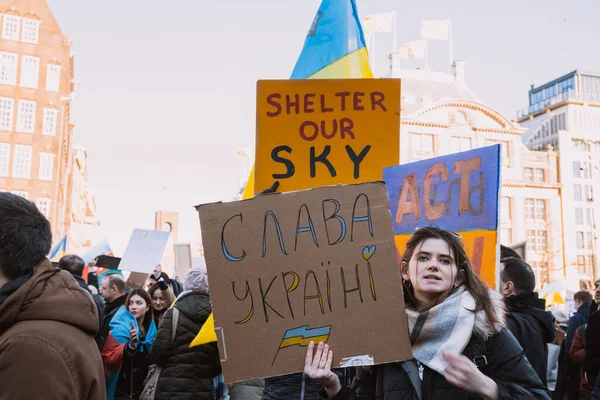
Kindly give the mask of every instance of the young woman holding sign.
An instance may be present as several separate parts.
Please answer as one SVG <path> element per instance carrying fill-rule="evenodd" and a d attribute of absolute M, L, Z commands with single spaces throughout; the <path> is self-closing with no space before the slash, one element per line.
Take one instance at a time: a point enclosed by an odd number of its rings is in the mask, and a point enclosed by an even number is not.
<path fill-rule="evenodd" d="M 336 400 L 357 399 L 413 400 L 418 399 L 440 400 L 447 399 L 551 399 L 548 390 L 544 387 L 524 355 L 523 350 L 504 324 L 505 312 L 501 295 L 491 291 L 475 273 L 465 252 L 459 235 L 436 228 L 418 228 L 407 244 L 401 264 L 406 310 L 414 359 L 398 363 L 359 368 L 351 389 L 341 385 L 337 375 L 331 372 L 332 352 L 327 344 L 319 343 L 313 357 L 314 343 L 309 344 L 305 364 L 305 374 L 323 385 L 322 397 Z"/>

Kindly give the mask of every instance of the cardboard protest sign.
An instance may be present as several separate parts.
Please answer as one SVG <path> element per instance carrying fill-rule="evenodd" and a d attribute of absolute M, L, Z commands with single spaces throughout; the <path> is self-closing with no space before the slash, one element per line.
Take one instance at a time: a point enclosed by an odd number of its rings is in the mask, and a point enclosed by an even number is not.
<path fill-rule="evenodd" d="M 496 268 L 499 251 L 498 233 L 500 182 L 500 144 L 397 166 L 386 168 L 383 173 L 387 186 L 398 253 L 403 251 L 408 240 L 416 228 L 434 225 L 459 234 L 462 238 L 463 244 L 477 274 L 492 288 L 496 287 L 497 273 Z"/>
<path fill-rule="evenodd" d="M 143 273 L 149 274 L 153 272 L 155 266 L 160 263 L 166 245 L 169 238 L 170 232 L 164 231 L 150 230 L 134 229 L 124 254 L 119 265 L 119 270 Z"/>
<path fill-rule="evenodd" d="M 334 353 L 333 366 L 366 365 L 403 360 L 411 357 L 399 266 L 397 262 L 388 200 L 384 182 L 379 182 L 320 188 L 290 193 L 278 193 L 236 202 L 198 205 L 216 329 L 225 379 L 230 382 L 256 377 L 266 377 L 297 372 L 303 370 L 306 347 L 310 341 L 329 343 Z"/>
<path fill-rule="evenodd" d="M 278 191 L 283 192 L 337 184 L 346 184 L 382 180 L 382 169 L 399 162 L 400 99 L 400 80 L 388 79 L 336 79 L 332 80 L 295 80 L 259 81 L 257 85 L 257 114 L 255 192 L 259 193 L 268 188 L 276 181 L 281 182 Z"/>

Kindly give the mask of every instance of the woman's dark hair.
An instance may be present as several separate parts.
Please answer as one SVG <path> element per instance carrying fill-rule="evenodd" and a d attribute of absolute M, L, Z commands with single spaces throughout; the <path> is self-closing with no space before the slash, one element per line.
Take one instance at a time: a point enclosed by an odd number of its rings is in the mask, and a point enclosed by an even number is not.
<path fill-rule="evenodd" d="M 403 279 L 404 289 L 404 296 L 406 305 L 418 311 L 425 311 L 442 302 L 463 284 L 468 292 L 473 296 L 476 306 L 474 312 L 483 310 L 486 314 L 487 322 L 490 327 L 495 327 L 499 320 L 491 300 L 489 289 L 479 276 L 475 274 L 471 263 L 463 247 L 461 238 L 458 234 L 440 229 L 436 227 L 425 227 L 417 229 L 407 243 L 403 254 L 401 260 L 408 268 L 410 261 L 418 246 L 428 239 L 439 239 L 444 241 L 448 244 L 456 263 L 457 269 L 457 282 L 461 283 L 455 288 L 450 289 L 445 293 L 441 294 L 433 303 L 425 304 L 420 304 L 415 297 L 412 285 L 407 286 Z"/>
<path fill-rule="evenodd" d="M 129 311 L 129 305 L 131 297 L 135 295 L 142 297 L 149 307 L 149 308 L 144 317 L 143 324 L 146 334 L 148 331 L 151 323 L 153 319 L 153 309 L 152 305 L 151 298 L 147 291 L 143 289 L 133 289 L 128 295 L 126 299 L 125 304 Z"/>
<path fill-rule="evenodd" d="M 149 288 L 148 293 L 151 299 L 154 295 L 155 291 L 157 291 L 157 290 L 162 292 L 162 291 L 159 286 L 158 283 L 155 283 Z M 167 304 L 164 310 L 158 312 L 162 313 L 161 314 L 166 311 L 169 307 L 169 304 Z M 166 301 L 168 301 L 167 299 Z"/>

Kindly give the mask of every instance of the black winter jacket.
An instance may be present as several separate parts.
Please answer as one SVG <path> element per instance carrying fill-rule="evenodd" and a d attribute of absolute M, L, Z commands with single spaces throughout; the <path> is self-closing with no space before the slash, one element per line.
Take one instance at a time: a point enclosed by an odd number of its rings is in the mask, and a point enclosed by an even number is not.
<path fill-rule="evenodd" d="M 507 301 L 508 311 L 506 322 L 508 328 L 513 334 L 523 349 L 526 356 L 533 368 L 544 385 L 547 386 L 547 374 L 548 352 L 547 343 L 551 343 L 555 339 L 556 333 L 556 329 L 554 323 L 554 316 L 549 312 L 545 311 L 545 301 L 538 298 L 538 293 L 529 293 L 509 297 Z"/>
<path fill-rule="evenodd" d="M 163 367 L 157 386 L 156 398 L 163 400 L 175 399 L 180 400 L 213 400 L 213 378 L 221 373 L 220 359 L 217 344 L 212 343 L 191 348 L 189 346 L 209 316 L 212 311 L 210 298 L 207 294 L 192 292 L 181 297 L 175 304 L 180 313 L 174 343 L 171 343 L 172 333 L 172 308 L 166 311 L 153 344 L 150 356 L 153 363 Z"/>
<path fill-rule="evenodd" d="M 126 294 L 109 303 L 105 303 L 104 310 L 104 315 L 101 326 L 97 341 L 97 342 L 101 351 L 103 349 L 109 334 L 110 330 L 110 322 L 121 306 L 125 304 L 127 296 Z"/>
<path fill-rule="evenodd" d="M 101 296 L 97 294 L 93 294 L 89 288 L 87 283 L 81 275 L 71 274 L 80 287 L 84 290 L 91 294 L 98 311 L 99 321 L 99 332 L 102 328 L 105 307 L 104 302 Z M 97 334 L 94 338 L 100 349 L 100 347 L 102 340 L 99 334 Z"/>
<path fill-rule="evenodd" d="M 301 396 L 303 373 L 296 373 L 286 375 L 271 377 L 265 379 L 265 388 L 263 393 L 262 400 L 299 400 Z M 305 376 L 304 377 L 305 383 L 304 400 L 316 400 L 320 399 L 319 393 L 321 389 L 321 385 L 317 382 Z M 333 369 L 338 376 L 341 382 L 349 381 L 349 368 L 347 369 Z"/>
<path fill-rule="evenodd" d="M 482 338 L 474 333 L 463 354 L 468 357 L 481 359 L 481 352 L 485 352 L 486 364 L 480 366 L 480 371 L 495 381 L 498 386 L 498 398 L 505 400 L 536 399 L 550 399 L 549 391 L 544 387 L 525 356 L 522 349 L 508 329 L 503 329 L 484 342 L 485 350 L 481 349 Z M 409 376 L 400 363 L 393 363 L 373 367 L 369 372 L 362 372 L 355 380 L 352 388 L 345 387 L 332 399 L 337 400 L 415 400 L 419 398 Z M 422 400 L 468 400 L 479 399 L 477 395 L 470 394 L 448 383 L 442 375 L 430 369 L 425 367 L 421 384 Z M 326 398 L 323 390 L 322 397 Z"/>
<path fill-rule="evenodd" d="M 587 323 L 587 327 L 585 332 L 586 348 L 584 366 L 584 372 L 588 375 L 588 379 L 592 380 L 599 375 L 600 369 L 600 311 L 596 311 L 590 315 Z"/>

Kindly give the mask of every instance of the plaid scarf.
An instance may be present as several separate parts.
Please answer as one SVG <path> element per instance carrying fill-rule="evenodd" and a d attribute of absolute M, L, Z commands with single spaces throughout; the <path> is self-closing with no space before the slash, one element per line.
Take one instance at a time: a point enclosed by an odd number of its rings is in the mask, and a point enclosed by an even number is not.
<path fill-rule="evenodd" d="M 414 359 L 439 373 L 443 374 L 446 364 L 441 357 L 445 353 L 462 353 L 470 339 L 475 327 L 475 302 L 472 295 L 461 286 L 443 302 L 422 313 L 407 309 L 406 310 Z"/>

